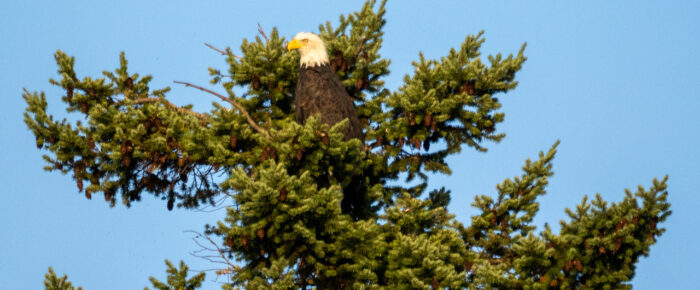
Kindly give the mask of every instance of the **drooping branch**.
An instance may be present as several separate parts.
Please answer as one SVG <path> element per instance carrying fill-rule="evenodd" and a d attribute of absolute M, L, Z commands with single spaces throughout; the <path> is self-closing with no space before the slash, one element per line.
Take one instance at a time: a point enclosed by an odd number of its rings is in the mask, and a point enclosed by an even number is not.
<path fill-rule="evenodd" d="M 178 81 L 174 81 L 174 83 L 180 84 L 184 85 L 188 87 L 192 87 L 211 94 L 232 105 L 241 112 L 246 119 L 250 126 L 260 133 L 261 133 L 269 137 L 269 133 L 265 129 L 261 127 L 252 119 L 247 111 L 237 102 L 220 94 L 200 86 L 195 85 L 187 82 Z"/>

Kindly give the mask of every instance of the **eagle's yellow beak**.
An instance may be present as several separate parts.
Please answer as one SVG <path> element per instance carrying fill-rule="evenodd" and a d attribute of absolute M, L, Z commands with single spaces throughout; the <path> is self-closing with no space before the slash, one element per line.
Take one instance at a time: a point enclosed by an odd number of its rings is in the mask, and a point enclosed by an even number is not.
<path fill-rule="evenodd" d="M 287 47 L 288 51 L 289 51 L 293 49 L 297 49 L 302 47 L 303 45 L 303 44 L 295 39 L 293 39 L 288 43 Z"/>

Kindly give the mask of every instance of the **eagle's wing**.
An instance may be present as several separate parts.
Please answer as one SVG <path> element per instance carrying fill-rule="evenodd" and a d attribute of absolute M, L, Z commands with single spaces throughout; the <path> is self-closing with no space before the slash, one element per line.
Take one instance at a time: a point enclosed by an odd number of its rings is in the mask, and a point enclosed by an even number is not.
<path fill-rule="evenodd" d="M 349 122 L 343 131 L 346 139 L 358 138 L 363 139 L 362 128 L 356 113 L 354 103 L 342 84 L 337 74 L 331 70 L 329 66 L 319 66 L 321 67 L 304 68 L 300 70 L 300 74 L 295 93 L 296 116 L 297 122 L 304 123 L 307 118 L 313 115 L 319 114 L 323 122 L 331 125 L 331 126 L 347 118 Z"/>
<path fill-rule="evenodd" d="M 333 114 L 331 114 L 333 119 L 328 120 L 330 124 L 334 124 L 347 118 L 348 122 L 344 129 L 344 134 L 346 139 L 359 138 L 360 140 L 364 140 L 364 136 L 362 132 L 362 125 L 358 118 L 354 102 L 347 92 L 338 75 L 333 70 L 328 67 L 327 69 L 329 73 L 325 74 L 324 75 L 329 86 L 329 91 L 331 96 L 333 97 L 328 99 L 333 102 Z"/>

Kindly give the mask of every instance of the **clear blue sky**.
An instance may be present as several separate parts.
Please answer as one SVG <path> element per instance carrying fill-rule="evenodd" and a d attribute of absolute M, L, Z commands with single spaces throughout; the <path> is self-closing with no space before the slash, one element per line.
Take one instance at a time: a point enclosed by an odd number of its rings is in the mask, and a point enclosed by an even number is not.
<path fill-rule="evenodd" d="M 609 201 L 621 201 L 625 188 L 648 187 L 652 179 L 669 173 L 669 197 L 674 213 L 664 225 L 668 231 L 652 248 L 650 257 L 640 260 L 633 284 L 636 289 L 693 289 L 700 252 L 697 247 L 700 198 L 697 182 L 700 177 L 700 67 L 700 1 L 435 1 L 427 6 L 423 1 L 394 0 L 389 2 L 382 54 L 392 59 L 387 87 L 397 89 L 404 74 L 413 72 L 410 64 L 422 50 L 427 57 L 437 58 L 461 43 L 466 35 L 486 31 L 483 53 L 515 53 L 525 41 L 528 60 L 517 77 L 521 84 L 514 92 L 499 96 L 507 119 L 498 129 L 508 135 L 500 144 L 489 144 L 490 150 L 486 155 L 468 150 L 449 160 L 454 172 L 452 176 L 432 178 L 432 186 L 444 185 L 454 190 L 450 209 L 465 223 L 475 211 L 470 206 L 474 194 L 495 193 L 495 184 L 520 172 L 523 161 L 550 147 L 559 138 L 562 142 L 554 164 L 555 172 L 535 222 L 555 225 L 565 216 L 563 208 L 576 206 L 584 195 L 600 193 Z M 111 208 L 99 197 L 86 201 L 69 176 L 44 172 L 42 157 L 22 119 L 25 104 L 20 95 L 23 87 L 47 92 L 50 112 L 65 117 L 59 91 L 46 80 L 57 75 L 53 54 L 58 48 L 75 57 L 79 76 L 100 76 L 101 71 L 118 66 L 118 53 L 125 50 L 132 72 L 154 75 L 153 87 L 171 86 L 174 79 L 208 84 L 207 67 L 226 68 L 223 58 L 201 44 L 205 42 L 236 50 L 242 39 L 255 37 L 258 21 L 266 31 L 275 26 L 288 38 L 300 31 L 317 31 L 318 25 L 328 20 L 337 23 L 338 15 L 359 9 L 363 1 L 358 1 L 274 1 L 178 1 L 127 1 L 2 1 L 0 9 L 0 94 L 5 105 L 0 106 L 0 277 L 4 289 L 39 289 L 48 266 L 88 289 L 143 289 L 150 275 L 165 279 L 163 259 L 184 260 L 195 270 L 216 267 L 187 254 L 197 248 L 185 230 L 199 230 L 223 217 L 225 211 L 205 212 L 181 210 L 167 211 L 164 203 L 148 196 L 128 209 L 121 205 Z M 178 104 L 194 103 L 195 109 L 207 111 L 213 98 L 194 90 L 174 86 L 169 99 Z M 209 272 L 205 289 L 219 289 L 215 275 Z"/>

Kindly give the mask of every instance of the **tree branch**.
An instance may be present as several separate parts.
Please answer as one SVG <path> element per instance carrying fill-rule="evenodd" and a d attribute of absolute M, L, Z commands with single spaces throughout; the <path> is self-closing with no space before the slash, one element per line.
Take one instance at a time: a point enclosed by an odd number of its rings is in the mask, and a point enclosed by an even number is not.
<path fill-rule="evenodd" d="M 208 122 L 209 120 L 208 116 L 203 114 L 192 111 L 192 110 L 180 107 L 172 103 L 167 100 L 159 98 L 143 98 L 139 99 L 135 99 L 131 101 L 136 104 L 140 104 L 154 102 L 161 102 L 172 109 L 180 113 L 185 114 L 189 114 L 193 115 L 197 117 L 203 121 Z"/>
<path fill-rule="evenodd" d="M 206 43 L 204 43 L 204 45 L 218 52 L 223 55 L 227 55 L 227 53 L 226 52 L 219 49 L 215 47 L 210 44 Z"/>
<path fill-rule="evenodd" d="M 246 119 L 250 126 L 260 133 L 261 133 L 269 137 L 269 133 L 265 129 L 261 127 L 252 119 L 247 111 L 237 102 L 220 94 L 200 86 L 195 85 L 187 82 L 178 81 L 174 81 L 174 83 L 180 84 L 184 85 L 188 87 L 192 87 L 211 94 L 232 105 L 241 112 Z"/>
<path fill-rule="evenodd" d="M 210 44 L 206 43 L 204 43 L 204 45 L 217 52 L 221 54 L 222 55 L 230 55 L 238 59 L 241 59 L 241 57 L 229 52 L 225 51 L 222 50 L 217 48 Z"/>
<path fill-rule="evenodd" d="M 268 37 L 263 30 L 260 24 L 258 22 L 257 27 L 258 25 L 258 31 L 264 38 L 267 43 L 269 41 Z"/>
<path fill-rule="evenodd" d="M 231 270 L 237 268 L 226 256 L 224 250 L 219 247 L 212 239 L 207 236 L 192 230 L 188 230 L 184 232 L 192 233 L 196 235 L 193 239 L 196 244 L 202 248 L 202 250 L 213 251 L 218 252 L 218 256 L 192 255 L 198 257 L 208 260 L 212 262 L 216 262 L 228 265 Z M 199 237 L 205 239 L 216 249 L 209 248 L 199 243 L 200 242 L 195 239 Z M 224 262 L 219 261 L 211 260 L 213 258 L 221 258 Z"/>

